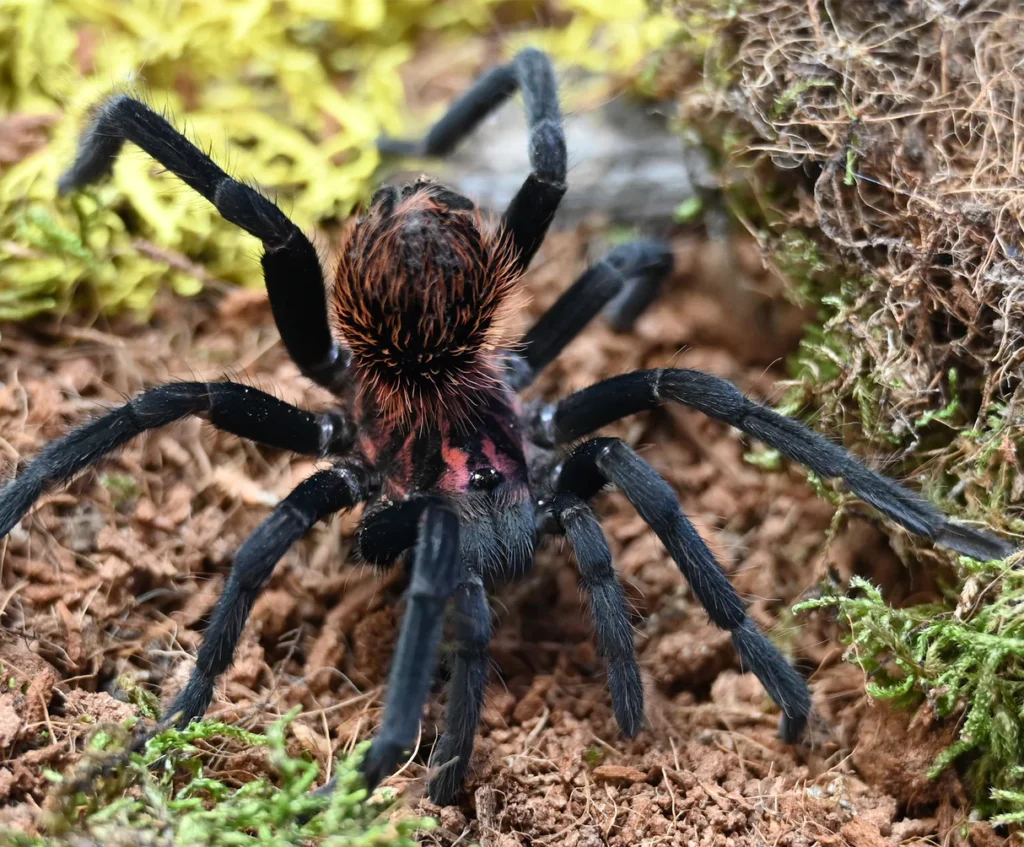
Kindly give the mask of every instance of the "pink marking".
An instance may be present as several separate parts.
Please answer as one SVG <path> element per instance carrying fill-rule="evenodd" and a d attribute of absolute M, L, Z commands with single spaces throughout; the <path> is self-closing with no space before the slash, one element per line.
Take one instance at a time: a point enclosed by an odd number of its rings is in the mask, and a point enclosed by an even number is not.
<path fill-rule="evenodd" d="M 471 476 L 471 471 L 468 465 L 468 455 L 463 451 L 445 444 L 442 448 L 442 456 L 446 468 L 439 481 L 439 486 L 442 490 L 450 492 L 464 492 L 468 490 Z"/>
<path fill-rule="evenodd" d="M 482 451 L 489 461 L 491 466 L 500 472 L 505 478 L 514 479 L 518 474 L 520 469 L 517 463 L 509 457 L 498 451 L 492 440 L 488 438 L 483 440 L 481 447 Z"/>

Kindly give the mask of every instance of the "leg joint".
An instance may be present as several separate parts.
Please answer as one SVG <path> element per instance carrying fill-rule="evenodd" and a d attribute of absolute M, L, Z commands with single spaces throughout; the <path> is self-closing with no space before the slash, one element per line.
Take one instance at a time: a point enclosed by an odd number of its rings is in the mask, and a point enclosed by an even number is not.
<path fill-rule="evenodd" d="M 337 394 L 343 390 L 348 380 L 348 368 L 351 358 L 349 351 L 336 342 L 331 341 L 327 354 L 319 361 L 310 365 L 301 365 L 303 374 L 318 384 Z"/>
<path fill-rule="evenodd" d="M 459 659 L 471 663 L 481 662 L 486 660 L 488 655 L 489 641 L 489 630 L 487 635 L 477 632 L 472 640 L 460 641 L 455 650 L 455 656 Z"/>
<path fill-rule="evenodd" d="M 485 610 L 487 614 L 487 619 L 460 620 L 457 626 L 457 645 L 455 653 L 458 657 L 467 661 L 481 661 L 487 658 L 491 635 L 491 625 L 489 617 L 489 610 Z"/>
<path fill-rule="evenodd" d="M 534 407 L 529 417 L 531 439 L 540 447 L 553 448 L 557 443 L 556 419 L 557 407 L 556 403 L 541 403 Z"/>
<path fill-rule="evenodd" d="M 529 153 L 532 166 L 538 179 L 557 188 L 564 188 L 567 169 L 567 152 L 564 134 L 559 121 L 551 118 L 546 118 L 538 123 L 531 129 Z"/>
<path fill-rule="evenodd" d="M 212 200 L 216 208 L 225 219 L 240 227 L 261 240 L 270 252 L 287 248 L 291 240 L 302 235 L 298 229 L 273 202 L 250 186 L 224 176 L 215 187 Z"/>
<path fill-rule="evenodd" d="M 659 404 L 664 402 L 664 398 L 662 395 L 662 384 L 666 370 L 663 368 L 657 368 L 650 371 L 651 389 L 651 393 L 654 400 Z"/>
<path fill-rule="evenodd" d="M 600 439 L 602 442 L 594 457 L 594 463 L 600 468 L 603 462 L 614 453 L 621 453 L 623 449 L 632 452 L 628 446 L 621 438 L 615 437 L 608 437 Z"/>
<path fill-rule="evenodd" d="M 346 484 L 346 493 L 352 502 L 357 502 L 365 497 L 374 484 L 372 476 L 363 465 L 355 462 L 335 465 L 330 471 Z"/>
<path fill-rule="evenodd" d="M 337 413 L 326 413 L 319 416 L 320 429 L 319 450 L 319 456 L 326 456 L 337 455 L 347 451 L 351 446 L 355 438 L 355 428 L 352 423 L 345 415 Z"/>

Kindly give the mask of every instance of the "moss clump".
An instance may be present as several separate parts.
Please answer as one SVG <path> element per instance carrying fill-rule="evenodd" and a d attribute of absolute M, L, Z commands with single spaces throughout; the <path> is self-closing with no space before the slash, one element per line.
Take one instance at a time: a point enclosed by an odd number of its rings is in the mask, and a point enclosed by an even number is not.
<path fill-rule="evenodd" d="M 687 5 L 686 16 L 714 34 L 702 63 L 715 71 L 698 90 L 686 89 L 682 109 L 692 125 L 706 127 L 705 140 L 724 151 L 726 178 L 737 209 L 758 229 L 768 257 L 791 281 L 792 298 L 820 307 L 820 327 L 806 338 L 793 362 L 797 388 L 788 403 L 815 407 L 828 429 L 854 433 L 862 452 L 902 450 L 905 460 L 894 472 L 916 472 L 915 456 L 928 455 L 929 466 L 920 476 L 929 494 L 950 510 L 1006 530 L 1024 530 L 1024 487 L 1016 454 L 1024 424 L 1013 411 L 1024 397 L 1018 362 L 1024 357 L 1024 304 L 1015 282 L 1024 272 L 1017 156 L 1012 121 L 1017 97 L 1014 70 L 1024 58 L 1019 17 L 1011 3 L 937 13 L 925 4 L 844 3 L 835 6 L 706 2 Z"/>
<path fill-rule="evenodd" d="M 400 816 L 387 801 L 368 802 L 358 768 L 365 744 L 354 756 L 335 764 L 336 790 L 329 796 L 315 797 L 310 792 L 320 770 L 314 762 L 287 753 L 287 729 L 296 712 L 271 726 L 265 736 L 216 722 L 198 722 L 183 730 L 167 730 L 154 737 L 142 752 L 105 780 L 101 791 L 88 797 L 82 794 L 62 798 L 61 812 L 50 816 L 48 834 L 33 836 L 0 830 L 0 843 L 14 847 L 49 847 L 87 843 L 111 846 L 148 844 L 181 847 L 240 847 L 247 844 L 277 847 L 312 844 L 337 847 L 415 847 L 414 833 L 432 828 L 434 821 Z M 263 776 L 236 788 L 206 770 L 197 744 L 213 740 L 233 740 L 261 752 L 273 779 Z M 109 745 L 110 736 L 98 732 L 90 742 L 94 751 Z"/>
<path fill-rule="evenodd" d="M 1022 218 L 1016 124 L 1019 99 L 1016 70 L 1024 60 L 1019 10 L 1015 4 L 837 3 L 703 1 L 679 9 L 704 46 L 698 63 L 683 55 L 677 80 L 684 118 L 721 157 L 724 190 L 736 215 L 758 236 L 767 259 L 788 279 L 791 299 L 817 308 L 818 318 L 791 359 L 792 389 L 784 403 L 788 414 L 814 409 L 820 430 L 842 434 L 848 447 L 894 476 L 903 477 L 948 513 L 1012 533 L 1024 531 L 1024 477 L 1021 473 L 1024 325 Z M 956 762 L 971 777 L 980 810 L 1021 816 L 1024 715 L 1019 708 L 1024 670 L 1017 608 L 1024 608 L 1024 583 L 1010 565 L 958 562 L 890 525 L 898 550 L 952 566 L 948 592 L 933 605 L 889 609 L 879 589 L 858 580 L 853 596 L 834 593 L 802 608 L 836 607 L 852 628 L 850 659 L 874 674 L 870 694 L 903 703 L 926 697 L 950 718 L 963 712 L 960 740 L 936 764 L 936 770 Z"/>
<path fill-rule="evenodd" d="M 650 54 L 679 28 L 668 13 L 651 16 L 642 0 L 559 1 L 546 7 L 552 26 L 537 27 L 536 4 L 510 0 L 455 0 L 439 4 L 414 0 L 354 0 L 331 2 L 242 0 L 123 3 L 119 0 L 0 0 L 0 113 L 0 224 L 0 321 L 81 306 L 105 312 L 128 308 L 144 313 L 160 286 L 191 295 L 212 280 L 261 283 L 252 258 L 259 245 L 135 150 L 120 157 L 111 180 L 64 201 L 54 197 L 57 178 L 70 161 L 88 108 L 113 91 L 129 89 L 164 110 L 221 163 L 276 196 L 304 229 L 342 219 L 368 194 L 379 159 L 373 141 L 383 131 L 398 133 L 403 129 L 401 66 L 414 55 L 417 40 L 451 40 L 489 29 L 500 16 L 506 54 L 529 42 L 548 48 L 559 61 L 601 71 L 600 87 L 640 73 Z"/>
<path fill-rule="evenodd" d="M 878 588 L 860 577 L 853 577 L 849 593 L 827 592 L 825 596 L 797 605 L 796 612 L 833 608 L 844 619 L 850 630 L 847 658 L 870 675 L 866 691 L 872 696 L 907 708 L 926 700 L 939 716 L 958 718 L 959 739 L 936 759 L 929 773 L 935 776 L 962 756 L 971 782 L 984 788 L 978 799 L 979 810 L 1001 821 L 1024 820 L 1024 770 L 1016 764 L 1024 760 L 1024 733 L 1021 728 L 1020 705 L 1024 697 L 1024 572 L 1014 563 L 979 563 L 963 558 L 960 563 L 960 594 L 948 596 L 948 603 L 922 604 L 903 609 L 889 607 Z"/>

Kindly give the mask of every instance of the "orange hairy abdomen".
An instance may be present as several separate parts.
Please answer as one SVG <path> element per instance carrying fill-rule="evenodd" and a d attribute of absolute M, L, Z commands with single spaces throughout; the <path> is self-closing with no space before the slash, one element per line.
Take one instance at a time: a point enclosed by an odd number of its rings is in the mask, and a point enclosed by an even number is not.
<path fill-rule="evenodd" d="M 503 340 L 504 305 L 516 281 L 511 249 L 499 231 L 488 228 L 476 211 L 448 207 L 437 193 L 426 188 L 396 204 L 374 207 L 348 231 L 334 282 L 333 303 L 337 328 L 350 351 L 363 393 L 389 418 L 414 420 L 443 414 L 459 417 L 472 411 L 474 393 L 498 385 L 495 351 Z"/>

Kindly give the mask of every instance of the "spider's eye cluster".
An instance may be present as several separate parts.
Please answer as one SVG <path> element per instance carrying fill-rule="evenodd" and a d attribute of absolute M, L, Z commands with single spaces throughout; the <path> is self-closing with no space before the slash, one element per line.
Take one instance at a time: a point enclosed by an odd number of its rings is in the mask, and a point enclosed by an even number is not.
<path fill-rule="evenodd" d="M 336 321 L 365 389 L 388 416 L 413 419 L 428 415 L 465 413 L 473 402 L 473 393 L 495 383 L 493 352 L 502 339 L 503 306 L 515 282 L 511 248 L 498 232 L 491 229 L 463 198 L 445 188 L 420 181 L 401 194 L 391 188 L 378 193 L 368 213 L 351 229 L 337 272 L 333 295 Z"/>

